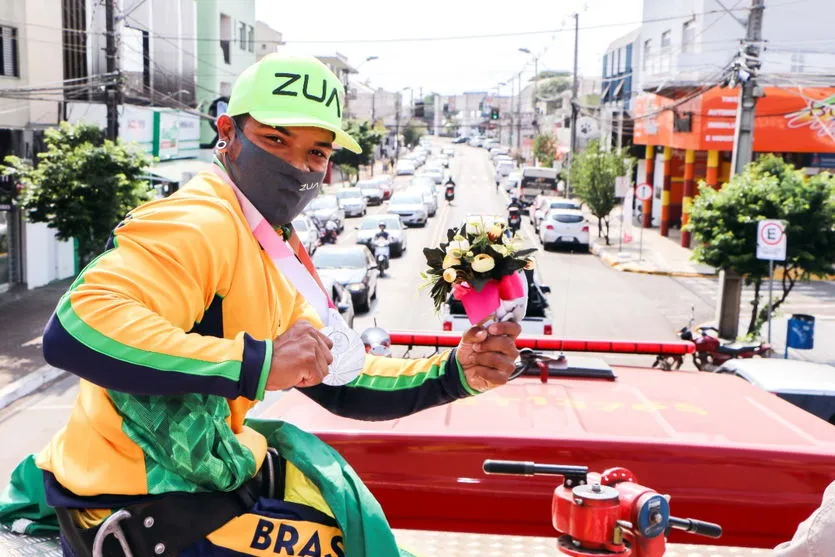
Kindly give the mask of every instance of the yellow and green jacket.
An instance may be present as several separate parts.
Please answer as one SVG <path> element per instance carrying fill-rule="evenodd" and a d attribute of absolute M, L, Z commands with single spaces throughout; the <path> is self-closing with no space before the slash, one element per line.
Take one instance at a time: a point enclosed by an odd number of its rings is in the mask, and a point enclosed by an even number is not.
<path fill-rule="evenodd" d="M 70 421 L 37 457 L 38 466 L 51 473 L 62 487 L 81 498 L 110 494 L 142 496 L 178 491 L 233 490 L 255 474 L 265 457 L 265 437 L 243 425 L 246 412 L 263 396 L 272 356 L 272 341 L 301 318 L 321 328 L 319 316 L 275 267 L 252 235 L 232 190 L 211 173 L 201 173 L 172 197 L 147 203 L 133 211 L 115 230 L 105 252 L 82 272 L 60 301 L 43 334 L 43 350 L 47 362 L 82 378 Z M 419 360 L 367 357 L 363 373 L 349 385 L 338 387 L 322 385 L 299 390 L 336 415 L 365 420 L 393 419 L 472 394 L 452 351 Z"/>

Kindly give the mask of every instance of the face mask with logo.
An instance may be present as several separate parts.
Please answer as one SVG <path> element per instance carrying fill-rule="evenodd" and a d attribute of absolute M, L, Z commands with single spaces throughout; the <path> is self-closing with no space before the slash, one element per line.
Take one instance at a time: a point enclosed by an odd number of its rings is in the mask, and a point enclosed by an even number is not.
<path fill-rule="evenodd" d="M 304 207 L 318 195 L 320 186 L 324 178 L 324 172 L 302 171 L 278 157 L 269 153 L 252 142 L 236 124 L 236 137 L 241 146 L 237 157 L 232 161 L 228 155 L 224 157 L 224 165 L 235 184 L 247 198 L 272 226 L 280 226 L 288 224 L 303 211 Z"/>

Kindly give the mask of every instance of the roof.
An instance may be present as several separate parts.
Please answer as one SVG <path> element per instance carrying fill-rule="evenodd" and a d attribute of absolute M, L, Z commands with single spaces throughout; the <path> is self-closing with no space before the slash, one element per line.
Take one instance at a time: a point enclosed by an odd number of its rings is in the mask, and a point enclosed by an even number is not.
<path fill-rule="evenodd" d="M 722 368 L 731 369 L 738 372 L 754 384 L 766 391 L 774 393 L 817 393 L 835 396 L 835 366 L 797 360 L 787 360 L 779 358 L 758 358 L 756 359 L 738 359 L 727 362 Z"/>

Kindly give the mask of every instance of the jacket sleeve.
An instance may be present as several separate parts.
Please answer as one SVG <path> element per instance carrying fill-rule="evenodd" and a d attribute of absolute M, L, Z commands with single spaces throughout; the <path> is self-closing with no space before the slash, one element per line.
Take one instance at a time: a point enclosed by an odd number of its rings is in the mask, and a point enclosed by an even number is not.
<path fill-rule="evenodd" d="M 60 301 L 44 332 L 43 351 L 47 362 L 104 388 L 136 395 L 176 395 L 190 393 L 212 394 L 232 398 L 243 396 L 251 399 L 262 398 L 272 351 L 272 343 L 257 340 L 242 332 L 231 339 L 223 338 L 223 331 L 187 332 L 206 330 L 200 323 L 205 317 L 208 322 L 228 291 L 237 250 L 236 217 L 229 208 L 212 199 L 168 198 L 139 208 L 116 228 L 108 244 L 108 249 L 86 267 Z"/>
<path fill-rule="evenodd" d="M 424 359 L 407 359 L 389 358 L 367 355 L 362 373 L 348 385 L 336 387 L 323 384 L 298 390 L 334 414 L 344 417 L 368 421 L 380 421 L 404 417 L 429 408 L 479 393 L 468 386 L 462 369 L 455 356 L 455 349 Z M 294 318 L 307 320 L 315 324 L 321 323 L 309 305 L 302 300 L 298 302 Z"/>

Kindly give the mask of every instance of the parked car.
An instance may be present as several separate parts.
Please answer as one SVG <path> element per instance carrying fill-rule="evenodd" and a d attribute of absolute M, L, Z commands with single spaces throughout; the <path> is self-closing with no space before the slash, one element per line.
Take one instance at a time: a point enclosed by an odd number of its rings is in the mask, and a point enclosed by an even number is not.
<path fill-rule="evenodd" d="M 390 251 L 391 257 L 400 257 L 407 248 L 407 239 L 406 228 L 398 215 L 392 214 L 378 214 L 376 215 L 369 215 L 365 217 L 357 228 L 357 236 L 356 243 L 365 245 L 371 248 L 372 242 L 379 229 L 379 223 L 383 221 L 386 225 L 386 230 L 390 236 Z"/>
<path fill-rule="evenodd" d="M 384 196 L 383 190 L 377 182 L 372 180 L 363 180 L 358 182 L 357 183 L 357 189 L 359 190 L 369 206 L 376 206 L 382 204 Z"/>
<path fill-rule="evenodd" d="M 514 170 L 515 166 L 512 161 L 504 161 L 497 162 L 495 168 L 495 177 L 496 185 L 500 185 L 502 180 L 507 176 Z"/>
<path fill-rule="evenodd" d="M 378 185 L 383 192 L 383 200 L 389 200 L 393 192 L 393 179 L 391 175 L 385 174 L 380 175 L 371 179 Z"/>
<path fill-rule="evenodd" d="M 320 243 L 320 234 L 318 228 L 309 216 L 302 214 L 292 221 L 292 225 L 302 245 L 309 254 L 314 254 Z"/>
<path fill-rule="evenodd" d="M 322 246 L 312 258 L 314 264 L 322 279 L 329 278 L 341 284 L 350 292 L 354 307 L 361 312 L 369 311 L 371 300 L 376 299 L 377 289 L 377 282 L 379 274 L 375 259 L 367 247 L 360 245 L 337 246 Z"/>
<path fill-rule="evenodd" d="M 415 161 L 410 159 L 403 158 L 398 160 L 395 166 L 395 171 L 397 175 L 413 175 L 415 172 L 418 165 Z"/>
<path fill-rule="evenodd" d="M 345 213 L 341 206 L 336 196 L 331 194 L 322 194 L 313 199 L 306 207 L 303 212 L 309 215 L 315 216 L 324 226 L 328 220 L 332 220 L 337 224 L 340 234 L 344 229 Z"/>
<path fill-rule="evenodd" d="M 530 220 L 536 232 L 538 232 L 541 221 L 550 210 L 557 209 L 566 209 L 581 210 L 581 205 L 579 202 L 565 198 L 550 196 L 542 196 L 536 200 L 533 210 L 529 211 Z"/>
<path fill-rule="evenodd" d="M 407 225 L 425 226 L 428 218 L 428 212 L 422 196 L 417 192 L 398 191 L 393 194 L 389 204 L 389 212 L 399 215 L 403 222 Z"/>
<path fill-rule="evenodd" d="M 830 423 L 835 425 L 835 366 L 798 360 L 789 360 L 778 358 L 755 358 L 753 359 L 733 359 L 726 362 L 715 371 L 716 373 L 733 375 L 777 396 Z"/>
<path fill-rule="evenodd" d="M 367 203 L 362 191 L 356 188 L 351 188 L 338 191 L 335 194 L 347 217 L 364 216 L 367 210 Z"/>
<path fill-rule="evenodd" d="M 526 269 L 525 273 L 528 284 L 528 302 L 525 316 L 521 323 L 524 334 L 535 335 L 553 335 L 553 320 L 546 295 L 551 292 L 550 287 L 541 283 L 534 271 Z M 472 326 L 467 317 L 462 303 L 450 295 L 442 309 L 441 315 L 442 327 L 444 331 L 465 331 Z"/>
<path fill-rule="evenodd" d="M 411 191 L 421 195 L 426 206 L 427 213 L 429 217 L 433 217 L 437 213 L 438 205 L 437 193 L 434 186 L 420 185 L 411 185 L 406 190 L 407 192 Z"/>
<path fill-rule="evenodd" d="M 468 143 L 471 139 L 467 136 L 459 136 L 452 140 L 452 144 L 457 144 Z"/>
<path fill-rule="evenodd" d="M 326 291 L 349 327 L 353 328 L 355 315 L 355 310 L 351 293 L 340 283 L 333 278 L 321 277 Z"/>
<path fill-rule="evenodd" d="M 589 224 L 581 210 L 573 209 L 553 209 L 547 213 L 540 226 L 539 235 L 540 241 L 546 250 L 550 247 L 558 245 L 572 245 L 588 251 L 590 238 L 589 231 Z"/>

